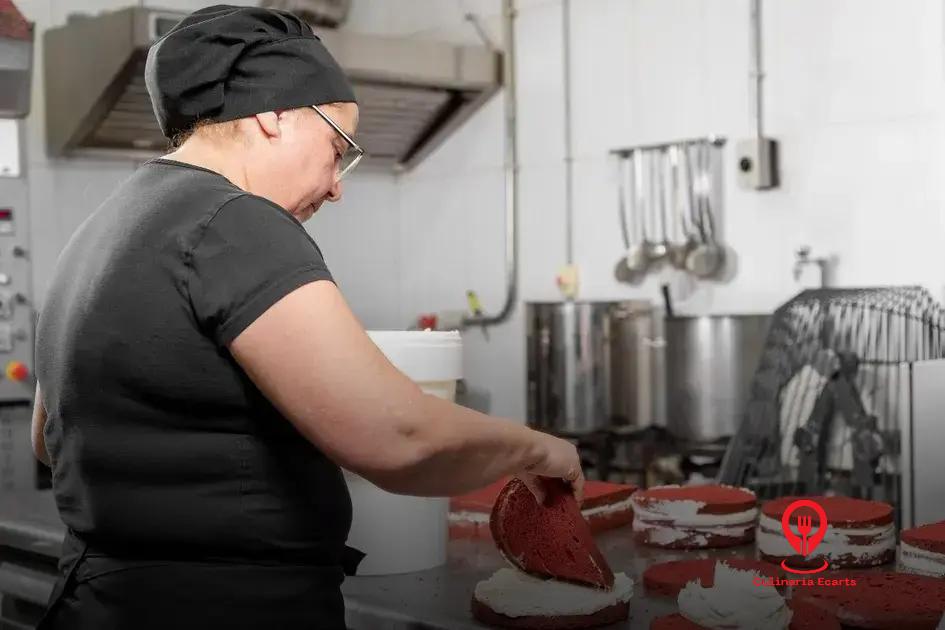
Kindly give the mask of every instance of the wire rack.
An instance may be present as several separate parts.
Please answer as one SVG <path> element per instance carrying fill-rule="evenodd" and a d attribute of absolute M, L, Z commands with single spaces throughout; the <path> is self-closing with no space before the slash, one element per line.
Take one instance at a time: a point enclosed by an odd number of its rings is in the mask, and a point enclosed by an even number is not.
<path fill-rule="evenodd" d="M 720 482 L 753 488 L 762 499 L 788 495 L 837 494 L 900 503 L 900 453 L 901 429 L 909 414 L 909 366 L 916 361 L 945 357 L 945 312 L 926 290 L 916 287 L 821 289 L 805 291 L 778 309 L 773 319 L 766 346 L 752 382 L 750 396 L 741 425 L 729 445 L 720 472 Z"/>

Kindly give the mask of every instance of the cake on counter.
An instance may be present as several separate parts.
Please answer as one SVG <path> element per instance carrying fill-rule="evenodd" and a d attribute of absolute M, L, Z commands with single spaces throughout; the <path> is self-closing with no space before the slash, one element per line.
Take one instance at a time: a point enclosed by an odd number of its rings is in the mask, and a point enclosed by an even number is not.
<path fill-rule="evenodd" d="M 765 503 L 762 507 L 757 536 L 759 554 L 765 560 L 778 564 L 786 560 L 788 565 L 797 568 L 817 568 L 826 560 L 833 569 L 870 567 L 892 562 L 895 557 L 896 540 L 893 507 L 887 503 L 844 497 L 784 497 Z M 806 558 L 796 553 L 784 535 L 781 520 L 788 505 L 801 498 L 812 499 L 823 508 L 827 518 L 827 531 L 819 545 Z M 796 527 L 797 517 L 815 513 L 808 508 L 800 508 L 791 515 L 791 523 Z M 814 532 L 818 531 L 817 518 L 814 514 Z"/>
<path fill-rule="evenodd" d="M 736 628 L 774 630 L 840 630 L 840 625 L 830 612 L 803 602 L 797 604 L 786 601 L 783 595 L 772 585 L 758 585 L 758 579 L 765 576 L 761 571 L 737 569 L 726 562 L 714 563 L 714 571 L 710 585 L 697 579 L 689 582 L 680 590 L 677 598 L 679 613 L 655 619 L 650 627 L 655 630 L 699 630 L 705 628 Z"/>
<path fill-rule="evenodd" d="M 475 588 L 472 605 L 473 616 L 482 623 L 496 627 L 547 630 L 590 628 L 616 623 L 627 619 L 630 600 L 633 594 L 633 581 L 623 573 L 617 574 L 612 589 L 598 589 L 557 580 L 544 580 L 511 568 L 502 568 L 488 579 L 481 582 Z"/>
<path fill-rule="evenodd" d="M 633 522 L 634 537 L 637 542 L 650 546 L 674 549 L 698 549 L 726 547 L 748 543 L 754 540 L 755 526 L 758 513 L 756 495 L 747 489 L 721 485 L 683 486 L 658 486 L 636 492 L 631 497 L 635 514 Z"/>
<path fill-rule="evenodd" d="M 588 523 L 583 517 L 569 485 L 561 480 L 541 478 L 546 497 L 540 505 L 522 480 L 512 478 L 498 494 L 489 522 L 493 540 L 510 567 L 500 569 L 489 578 L 478 583 L 472 595 L 471 610 L 474 617 L 481 622 L 495 627 L 555 630 L 589 628 L 619 622 L 628 618 L 630 600 L 633 594 L 633 581 L 623 573 L 614 574 L 595 543 Z"/>
<path fill-rule="evenodd" d="M 734 569 L 753 572 L 763 577 L 772 578 L 780 577 L 782 573 L 777 567 L 762 561 L 745 558 L 728 558 L 724 559 L 702 558 L 701 559 L 681 560 L 660 563 L 649 566 L 644 572 L 642 577 L 647 594 L 676 598 L 686 584 L 698 581 L 703 587 L 713 587 L 716 565 L 723 562 Z"/>
<path fill-rule="evenodd" d="M 940 578 L 945 577 L 945 520 L 902 531 L 899 558 L 900 569 L 907 572 L 920 574 Z"/>
<path fill-rule="evenodd" d="M 841 630 L 841 626 L 836 617 L 825 611 L 810 605 L 798 602 L 788 602 L 788 606 L 792 612 L 792 617 L 788 626 L 788 630 Z M 655 618 L 650 626 L 650 630 L 712 630 L 712 628 L 695 623 L 691 621 L 680 613 Z M 763 626 L 764 630 L 768 630 L 769 626 Z"/>
<path fill-rule="evenodd" d="M 829 579 L 855 582 L 853 586 L 835 587 L 824 585 L 793 587 L 793 600 L 814 605 L 836 616 L 844 628 L 861 630 L 936 630 L 945 610 L 945 580 L 924 576 L 902 573 L 866 571 L 835 571 L 819 574 Z"/>
<path fill-rule="evenodd" d="M 588 480 L 585 484 L 583 501 L 581 505 L 581 512 L 595 534 L 629 524 L 633 519 L 633 513 L 630 497 L 637 489 L 635 485 Z M 472 538 L 491 539 L 489 524 L 490 515 L 499 493 L 508 484 L 509 478 L 505 478 L 476 491 L 450 499 L 449 520 L 449 534 L 451 539 Z"/>

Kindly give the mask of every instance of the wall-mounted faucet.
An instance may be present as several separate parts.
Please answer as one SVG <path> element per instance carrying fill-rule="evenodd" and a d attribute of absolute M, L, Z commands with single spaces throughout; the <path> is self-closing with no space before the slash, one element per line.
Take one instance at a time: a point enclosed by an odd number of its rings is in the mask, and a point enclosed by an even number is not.
<path fill-rule="evenodd" d="M 828 287 L 831 283 L 831 273 L 834 261 L 832 257 L 812 257 L 810 247 L 805 245 L 800 247 L 795 253 L 795 260 L 793 268 L 793 277 L 796 282 L 800 280 L 804 267 L 810 265 L 814 265 L 818 266 L 820 274 L 820 287 Z"/>

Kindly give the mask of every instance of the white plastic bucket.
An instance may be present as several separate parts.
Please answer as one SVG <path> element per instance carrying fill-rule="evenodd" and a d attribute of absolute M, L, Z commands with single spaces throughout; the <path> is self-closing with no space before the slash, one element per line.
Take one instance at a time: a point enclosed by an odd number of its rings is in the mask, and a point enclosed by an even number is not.
<path fill-rule="evenodd" d="M 347 544 L 367 553 L 357 570 L 358 575 L 378 575 L 404 573 L 424 570 L 445 564 L 448 535 L 448 498 L 413 497 L 393 494 L 380 489 L 358 475 L 346 470 L 345 475 L 353 505 L 353 520 Z M 370 337 L 396 367 L 414 381 L 424 392 L 453 401 L 457 381 L 462 377 L 462 343 L 459 332 L 406 331 L 369 331 Z"/>

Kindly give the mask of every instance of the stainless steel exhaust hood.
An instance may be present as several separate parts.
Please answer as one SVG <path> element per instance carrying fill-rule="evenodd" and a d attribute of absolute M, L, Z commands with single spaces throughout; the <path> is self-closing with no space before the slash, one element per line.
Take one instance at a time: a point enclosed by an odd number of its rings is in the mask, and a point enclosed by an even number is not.
<path fill-rule="evenodd" d="M 396 37 L 360 34 L 344 30 L 315 29 L 351 79 L 360 105 L 359 141 L 365 148 L 373 165 L 400 170 L 410 169 L 433 149 L 501 86 L 501 55 L 484 47 L 456 45 Z M 143 79 L 147 47 L 171 28 L 184 14 L 137 7 L 128 8 L 92 17 L 72 15 L 66 25 L 46 31 L 44 39 L 47 133 L 47 146 L 51 155 L 95 154 L 134 157 L 152 156 L 168 147 L 155 121 Z"/>
<path fill-rule="evenodd" d="M 29 114 L 30 106 L 33 42 L 33 26 L 23 16 L 10 0 L 0 0 L 0 118 L 22 118 Z"/>

